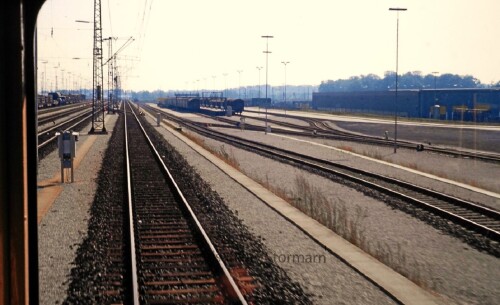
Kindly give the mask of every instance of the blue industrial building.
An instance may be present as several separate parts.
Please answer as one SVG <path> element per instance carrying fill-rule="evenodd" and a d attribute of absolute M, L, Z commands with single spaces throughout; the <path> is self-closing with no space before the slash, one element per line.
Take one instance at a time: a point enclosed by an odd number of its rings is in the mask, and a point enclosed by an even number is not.
<path fill-rule="evenodd" d="M 405 117 L 476 121 L 500 121 L 500 89 L 438 89 L 398 90 L 397 110 L 399 115 Z M 395 90 L 388 91 L 367 91 L 345 92 L 329 92 L 313 93 L 312 109 L 348 113 L 367 113 L 385 115 L 393 115 L 396 108 Z"/>

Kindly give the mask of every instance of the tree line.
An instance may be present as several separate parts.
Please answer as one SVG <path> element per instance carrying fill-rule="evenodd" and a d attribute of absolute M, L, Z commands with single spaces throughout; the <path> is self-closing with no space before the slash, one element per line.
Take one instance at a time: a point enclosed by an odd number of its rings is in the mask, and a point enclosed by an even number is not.
<path fill-rule="evenodd" d="M 312 100 L 312 92 L 338 92 L 361 91 L 382 91 L 395 89 L 395 72 L 391 71 L 386 71 L 383 77 L 373 74 L 357 76 L 353 76 L 347 79 L 343 79 L 322 81 L 319 86 L 313 85 L 288 85 L 286 89 L 286 101 L 303 100 Z M 487 85 L 482 83 L 476 78 L 470 75 L 463 76 L 449 73 L 438 75 L 429 74 L 425 75 L 418 71 L 413 71 L 398 76 L 398 89 L 411 89 L 456 88 L 500 88 L 500 81 Z M 127 90 L 122 92 L 122 97 L 140 101 L 154 101 L 158 98 L 172 96 L 177 93 L 194 93 L 198 91 L 169 90 L 167 91 L 161 90 L 150 91 L 146 90 L 138 91 Z M 258 86 L 243 86 L 240 88 L 229 88 L 224 90 L 224 95 L 230 98 L 243 98 L 264 97 L 265 85 Z M 268 95 L 273 101 L 277 102 L 285 100 L 284 86 L 268 86 Z M 77 92 L 81 94 L 86 94 L 88 99 L 92 99 L 92 89 L 84 89 Z M 107 98 L 107 91 L 105 95 Z"/>
<path fill-rule="evenodd" d="M 493 87 L 500 88 L 500 81 L 495 84 L 489 85 L 482 84 L 478 79 L 470 75 L 463 76 L 449 73 L 438 75 L 430 74 L 424 75 L 419 71 L 413 71 L 398 76 L 398 89 L 412 89 L 457 88 L 484 88 Z M 353 76 L 347 79 L 329 80 L 321 82 L 319 88 L 319 92 L 327 92 L 366 91 L 382 91 L 395 89 L 395 72 L 391 71 L 386 71 L 383 77 L 373 74 L 357 76 Z"/>
<path fill-rule="evenodd" d="M 189 94 L 201 94 L 202 91 L 208 94 L 213 90 L 202 89 L 204 90 L 159 90 L 149 91 L 145 90 L 141 91 L 128 91 L 127 94 L 131 99 L 139 101 L 154 101 L 158 98 L 173 96 L 178 93 Z M 228 98 L 238 98 L 247 99 L 259 97 L 264 98 L 265 94 L 265 85 L 259 86 L 243 86 L 240 88 L 229 88 L 225 90 L 214 90 L 216 91 L 223 92 L 224 96 Z M 286 98 L 287 102 L 301 100 L 299 101 L 312 100 L 312 92 L 317 92 L 319 86 L 305 85 L 288 85 L 286 89 Z M 284 86 L 272 86 L 268 85 L 268 97 L 277 102 L 285 100 L 285 93 Z"/>

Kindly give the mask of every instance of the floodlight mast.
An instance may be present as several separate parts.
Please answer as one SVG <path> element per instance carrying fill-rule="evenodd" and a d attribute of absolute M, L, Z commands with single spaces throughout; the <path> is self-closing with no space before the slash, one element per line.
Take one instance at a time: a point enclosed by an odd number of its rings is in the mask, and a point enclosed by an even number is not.
<path fill-rule="evenodd" d="M 269 35 L 265 35 L 260 37 L 266 39 L 266 51 L 264 51 L 262 52 L 266 54 L 266 80 L 265 99 L 266 110 L 265 121 L 265 134 L 267 134 L 268 130 L 268 107 L 267 103 L 268 93 L 268 55 L 273 52 L 270 52 L 268 49 L 268 42 L 269 38 L 273 38 L 275 37 Z"/>
<path fill-rule="evenodd" d="M 396 55 L 396 78 L 395 99 L 395 103 L 394 122 L 395 120 L 394 129 L 394 153 L 397 153 L 397 132 L 398 110 L 398 55 L 399 47 L 398 49 L 399 43 L 399 12 L 401 11 L 405 11 L 408 9 L 404 8 L 389 8 L 390 11 L 396 11 L 397 13 L 397 24 Z"/>
<path fill-rule="evenodd" d="M 260 72 L 263 67 L 259 66 L 255 67 L 257 68 L 259 72 L 258 75 L 259 75 L 258 82 L 258 97 L 260 101 L 261 95 L 261 85 Z"/>
<path fill-rule="evenodd" d="M 287 69 L 286 71 L 287 64 L 291 63 L 288 61 L 283 61 L 280 63 L 284 64 L 285 77 L 284 82 L 284 93 L 283 95 L 284 99 L 284 104 L 285 116 L 286 114 L 286 110 L 287 104 L 286 106 L 287 100 L 287 90 L 286 92 L 287 86 Z"/>

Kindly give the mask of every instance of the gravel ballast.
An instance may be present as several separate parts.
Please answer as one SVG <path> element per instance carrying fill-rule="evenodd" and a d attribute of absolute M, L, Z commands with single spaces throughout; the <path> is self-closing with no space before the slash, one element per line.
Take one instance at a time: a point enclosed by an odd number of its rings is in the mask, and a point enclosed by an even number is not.
<path fill-rule="evenodd" d="M 151 139 L 187 201 L 193 210 L 204 229 L 227 266 L 243 266 L 256 281 L 257 287 L 246 299 L 253 304 L 310 304 L 309 294 L 305 294 L 301 287 L 282 270 L 270 256 L 260 238 L 249 232 L 247 227 L 241 221 L 227 206 L 223 198 L 218 195 L 207 182 L 203 180 L 188 162 L 157 132 L 157 128 L 152 127 L 147 123 L 143 123 L 146 131 Z"/>
<path fill-rule="evenodd" d="M 497 258 L 474 249 L 460 241 L 404 213 L 393 209 L 382 202 L 368 197 L 354 190 L 332 182 L 327 179 L 303 172 L 293 167 L 276 162 L 236 148 L 230 148 L 227 144 L 205 139 L 206 143 L 217 149 L 224 145 L 226 151 L 237 159 L 241 168 L 252 176 L 256 176 L 274 186 L 284 188 L 292 194 L 296 176 L 302 175 L 332 200 L 341 200 L 346 202 L 350 214 L 354 215 L 357 205 L 365 210 L 368 216 L 363 220 L 364 232 L 367 240 L 387 246 L 394 252 L 400 251 L 406 258 L 407 269 L 414 270 L 430 289 L 446 296 L 459 304 L 494 304 L 500 294 L 500 288 L 496 280 L 500 270 Z M 225 132 L 248 136 L 257 141 L 270 142 L 282 147 L 347 163 L 351 162 L 369 170 L 385 172 L 394 171 L 384 166 L 327 149 L 321 150 L 306 143 L 287 140 L 256 133 L 219 129 Z M 406 176 L 420 183 L 426 183 L 431 187 L 440 187 L 453 194 L 461 194 L 475 201 L 496 205 L 497 201 L 486 196 L 433 180 L 399 170 L 394 175 L 399 177 Z M 247 222 L 263 223 L 259 216 L 269 214 L 248 207 L 250 203 L 240 204 L 245 198 L 242 194 L 226 202 Z M 215 189 L 225 198 L 231 198 L 234 188 L 225 189 L 226 181 L 222 177 L 212 178 Z M 206 179 L 214 174 L 203 165 L 195 166 Z M 443 157 L 435 155 L 428 155 L 438 160 L 429 160 L 429 164 L 442 164 Z M 195 154 L 186 148 L 185 154 Z M 204 163 L 193 158 L 192 163 Z M 244 213 L 245 209 L 250 209 L 249 216 Z M 256 215 L 252 221 L 251 211 Z M 269 226 L 272 222 L 265 222 L 265 226 Z M 253 230 L 261 230 L 253 226 Z M 403 155 L 401 150 L 397 153 Z"/>
<path fill-rule="evenodd" d="M 97 185 L 95 180 L 102 164 L 102 158 L 107 146 L 108 142 L 116 121 L 117 116 L 111 116 L 106 125 L 109 132 L 107 135 L 99 135 L 75 172 L 75 182 L 70 184 L 64 184 L 62 191 L 48 212 L 42 219 L 38 226 L 39 242 L 39 271 L 40 293 L 40 304 L 60 304 L 64 300 L 68 286 L 67 280 L 75 258 L 78 245 L 86 236 L 89 212 Z M 38 169 L 38 181 L 52 178 L 60 173 L 60 161 L 56 150 L 40 161 Z M 81 132 L 77 146 L 84 142 L 90 136 L 86 133 Z M 83 130 L 91 130 L 89 126 Z"/>
<path fill-rule="evenodd" d="M 335 162 L 368 170 L 372 172 L 396 178 L 423 186 L 431 189 L 485 205 L 500 210 L 500 198 L 489 196 L 437 180 L 424 177 L 405 170 L 392 167 L 331 149 L 331 147 L 338 147 L 364 155 L 371 156 L 392 163 L 410 166 L 409 168 L 414 169 L 448 179 L 463 182 L 472 182 L 473 186 L 481 187 L 489 191 L 500 193 L 500 181 L 497 177 L 500 170 L 500 165 L 467 159 L 460 159 L 423 152 L 419 152 L 412 150 L 399 149 L 397 154 L 393 153 L 393 147 L 378 147 L 370 145 L 351 142 L 316 138 L 293 136 L 289 137 L 276 134 L 266 136 L 259 132 L 234 130 L 223 128 L 218 128 L 214 130 L 232 135 L 289 150 Z M 322 145 L 314 145 L 304 142 L 288 139 L 293 138 L 305 141 L 317 143 Z"/>
<path fill-rule="evenodd" d="M 218 195 L 202 180 L 170 145 L 164 143 L 157 146 L 167 164 L 179 187 L 184 190 L 184 195 L 199 218 L 208 235 L 212 237 L 215 247 L 221 250 L 220 254 L 223 259 L 234 254 L 238 259 L 235 266 L 243 266 L 249 270 L 249 275 L 256 279 L 257 287 L 250 297 L 254 304 L 310 304 L 309 298 L 299 285 L 289 278 L 286 274 L 275 262 L 270 259 L 262 242 L 246 230 L 244 225 L 232 213 L 226 206 Z M 116 222 L 119 215 L 113 217 L 113 213 L 120 213 L 114 204 L 123 205 L 114 199 L 121 197 L 113 179 L 117 177 L 116 168 L 122 165 L 116 156 L 122 151 L 119 142 L 119 134 L 114 134 L 111 140 L 109 149 L 105 153 L 104 160 L 106 164 L 99 173 L 99 183 L 91 210 L 88 235 L 78 247 L 78 252 L 71 274 L 68 298 L 63 303 L 68 304 L 109 303 L 105 300 L 113 300 L 120 303 L 119 297 L 107 296 L 102 287 L 106 277 L 106 272 L 110 270 L 113 262 L 109 262 L 110 258 L 106 249 L 106 240 L 116 236 L 108 231 L 109 223 Z M 159 142 L 153 133 L 149 133 L 154 143 Z M 153 128 L 146 126 L 146 130 Z"/>
<path fill-rule="evenodd" d="M 307 294 L 311 294 L 315 304 L 330 304 L 334 302 L 340 304 L 389 304 L 395 302 L 379 289 L 328 252 L 297 228 L 251 194 L 208 161 L 163 128 L 158 129 L 168 142 L 178 150 L 196 170 L 224 200 L 228 206 L 251 230 L 254 235 L 259 236 L 269 252 L 275 263 L 285 270 L 291 279 L 301 284 Z M 316 261 L 298 263 L 292 259 L 298 255 L 316 257 Z M 154 125 L 153 120 L 149 119 L 150 123 Z"/>

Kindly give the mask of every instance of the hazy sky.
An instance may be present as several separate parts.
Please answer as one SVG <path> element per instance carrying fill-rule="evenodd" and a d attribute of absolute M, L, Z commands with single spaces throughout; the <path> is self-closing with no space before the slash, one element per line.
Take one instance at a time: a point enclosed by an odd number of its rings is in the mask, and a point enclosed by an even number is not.
<path fill-rule="evenodd" d="M 261 35 L 274 35 L 269 41 L 269 83 L 273 85 L 283 85 L 285 75 L 283 61 L 287 61 L 287 84 L 297 85 L 306 84 L 319 85 L 321 81 L 371 73 L 382 76 L 385 71 L 395 70 L 396 58 L 396 13 L 388 11 L 388 7 L 406 7 L 408 11 L 400 13 L 399 36 L 399 72 L 420 71 L 425 74 L 435 71 L 475 76 L 487 84 L 500 81 L 500 1 L 496 0 L 311 0 L 307 1 L 239 0 L 102 0 L 103 37 L 118 37 L 113 46 L 114 50 L 123 45 L 128 37 L 133 36 L 135 41 L 119 54 L 118 63 L 124 89 L 140 90 L 171 89 L 215 89 L 224 89 L 226 80 L 229 88 L 238 86 L 239 76 L 237 70 L 241 70 L 241 85 L 256 85 L 259 80 L 258 66 L 264 67 L 261 71 L 261 84 L 265 83 L 265 58 L 266 41 Z M 38 19 L 39 79 L 46 70 L 47 87 L 54 86 L 56 70 L 60 89 L 64 72 L 65 81 L 92 83 L 92 24 L 76 23 L 75 19 L 93 21 L 93 0 L 48 0 L 42 10 Z M 103 43 L 104 54 L 108 54 L 107 44 Z"/>

